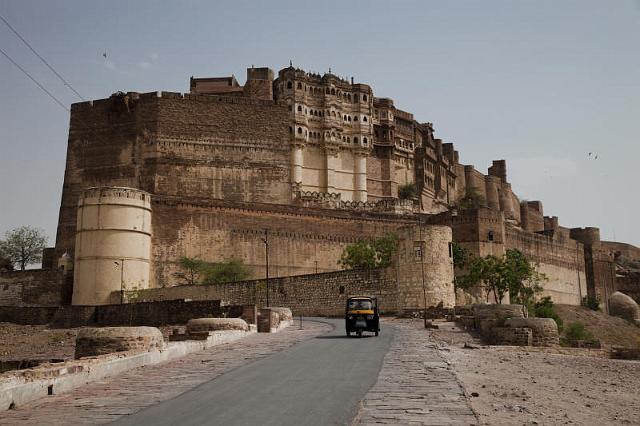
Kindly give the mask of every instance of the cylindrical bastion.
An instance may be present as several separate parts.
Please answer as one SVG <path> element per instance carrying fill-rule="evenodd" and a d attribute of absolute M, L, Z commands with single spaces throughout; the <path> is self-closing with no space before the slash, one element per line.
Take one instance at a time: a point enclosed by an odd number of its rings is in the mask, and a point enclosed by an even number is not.
<path fill-rule="evenodd" d="M 145 289 L 149 287 L 151 243 L 151 209 L 150 194 L 137 189 L 116 187 L 89 188 L 81 194 L 78 205 L 75 256 L 75 269 L 72 305 L 101 305 L 120 302 L 111 298 L 112 293 L 126 290 Z"/>

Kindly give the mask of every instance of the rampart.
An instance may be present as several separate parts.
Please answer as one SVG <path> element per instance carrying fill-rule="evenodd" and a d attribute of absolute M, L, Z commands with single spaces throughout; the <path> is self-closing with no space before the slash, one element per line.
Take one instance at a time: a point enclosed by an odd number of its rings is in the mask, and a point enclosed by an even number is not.
<path fill-rule="evenodd" d="M 340 271 L 291 277 L 282 277 L 269 279 L 269 306 L 288 306 L 295 315 L 320 315 L 339 316 L 344 314 L 344 304 L 347 297 L 353 295 L 366 295 L 377 296 L 381 311 L 385 313 L 393 313 L 398 311 L 396 272 L 393 268 L 385 269 Z M 234 305 L 253 304 L 260 306 L 267 306 L 267 287 L 265 279 L 213 285 L 186 285 L 129 292 L 125 296 L 134 295 L 137 301 L 156 301 L 181 299 L 196 300 L 220 300 Z"/>
<path fill-rule="evenodd" d="M 37 306 L 58 306 L 70 303 L 73 283 L 73 276 L 60 270 L 28 270 L 26 271 L 4 272 L 0 273 L 0 306 L 20 307 Z"/>
<path fill-rule="evenodd" d="M 179 196 L 186 194 L 197 197 L 237 201 L 291 204 L 291 197 L 289 157 L 290 153 L 286 108 L 274 102 L 243 98 L 159 92 L 142 94 L 132 93 L 116 95 L 106 99 L 72 105 L 66 168 L 56 245 L 56 259 L 66 250 L 73 256 L 78 198 L 81 191 L 89 187 L 114 186 L 137 188 L 155 195 Z"/>
<path fill-rule="evenodd" d="M 294 206 L 259 204 L 249 204 L 210 200 L 167 197 L 155 197 L 153 205 L 154 218 L 153 223 L 152 254 L 156 287 L 172 286 L 179 282 L 173 275 L 178 271 L 177 259 L 181 256 L 196 257 L 210 261 L 221 261 L 233 258 L 242 259 L 253 271 L 253 277 L 264 277 L 266 273 L 265 229 L 268 229 L 269 259 L 269 275 L 273 277 L 298 275 L 339 270 L 338 261 L 345 246 L 364 238 L 380 236 L 416 222 L 414 218 L 385 214 L 319 209 L 302 209 Z"/>
<path fill-rule="evenodd" d="M 540 234 L 534 234 L 506 225 L 505 240 L 505 249 L 517 249 L 524 253 L 531 261 L 536 263 L 538 271 L 544 273 L 548 279 L 543 284 L 544 290 L 543 295 L 551 296 L 555 303 L 578 305 L 582 298 L 587 295 L 587 281 L 585 273 L 584 250 L 582 243 L 569 239 L 564 240 Z"/>

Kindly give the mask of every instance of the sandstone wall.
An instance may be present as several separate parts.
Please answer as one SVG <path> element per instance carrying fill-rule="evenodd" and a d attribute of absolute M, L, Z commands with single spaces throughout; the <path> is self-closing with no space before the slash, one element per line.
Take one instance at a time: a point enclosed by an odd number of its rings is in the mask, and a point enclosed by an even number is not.
<path fill-rule="evenodd" d="M 368 295 L 378 297 L 381 312 L 392 313 L 398 310 L 395 268 L 370 270 L 351 270 L 300 276 L 275 278 L 269 280 L 269 305 L 289 307 L 295 315 L 322 315 L 339 316 L 344 315 L 346 298 L 353 295 Z M 180 299 L 203 300 L 221 300 L 233 304 L 253 304 L 267 307 L 266 298 L 267 287 L 264 279 L 216 285 L 185 285 L 166 288 L 149 289 L 136 292 L 136 298 L 140 301 L 151 301 Z"/>
<path fill-rule="evenodd" d="M 532 234 L 507 225 L 506 230 L 505 249 L 517 249 L 521 251 L 533 262 L 537 264 L 538 271 L 544 273 L 549 280 L 542 284 L 544 288 L 543 296 L 551 296 L 555 303 L 578 305 L 587 293 L 587 282 L 585 270 L 583 245 L 573 240 L 554 239 L 546 235 Z"/>
<path fill-rule="evenodd" d="M 209 261 L 221 261 L 233 258 L 240 259 L 253 269 L 253 277 L 260 278 L 265 276 L 266 255 L 264 242 L 264 230 L 268 228 L 269 254 L 269 277 L 288 276 L 339 270 L 338 261 L 345 246 L 364 238 L 384 235 L 412 222 L 395 216 L 351 213 L 343 211 L 312 209 L 301 209 L 293 207 L 258 204 L 249 205 L 216 201 L 187 203 L 185 198 L 179 199 L 155 197 L 153 207 L 153 227 L 152 256 L 154 268 L 153 287 L 171 286 L 177 284 L 174 274 L 178 269 L 177 262 L 180 256 L 195 257 Z"/>
<path fill-rule="evenodd" d="M 25 271 L 4 272 L 0 274 L 0 306 L 15 307 L 40 306 L 44 307 L 57 306 L 70 303 L 73 279 L 72 275 L 59 270 L 29 270 Z"/>
<path fill-rule="evenodd" d="M 56 259 L 66 250 L 73 256 L 78 196 L 83 189 L 95 186 L 122 186 L 141 189 L 155 195 L 183 195 L 239 201 L 291 204 L 289 133 L 286 108 L 271 101 L 262 101 L 239 98 L 162 92 L 154 93 L 134 94 L 72 105 L 65 174 L 56 245 Z"/>

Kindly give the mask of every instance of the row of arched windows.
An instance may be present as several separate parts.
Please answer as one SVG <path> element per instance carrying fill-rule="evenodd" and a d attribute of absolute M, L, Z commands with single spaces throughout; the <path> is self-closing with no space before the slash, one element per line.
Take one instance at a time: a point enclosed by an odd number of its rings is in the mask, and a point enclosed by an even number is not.
<path fill-rule="evenodd" d="M 308 137 L 314 139 L 321 139 L 321 133 L 312 131 L 310 132 L 305 129 L 301 127 L 297 127 L 296 131 L 298 135 L 304 135 L 305 139 L 308 135 Z M 342 139 L 343 142 L 348 143 L 352 143 L 352 138 L 335 132 L 325 132 L 325 140 L 329 140 L 331 137 L 336 138 L 339 140 Z M 363 136 L 362 141 L 364 145 L 368 145 L 368 138 Z M 358 144 L 359 138 L 354 136 L 353 141 L 354 144 Z M 293 127 L 289 126 L 289 133 L 293 135 Z"/>
<path fill-rule="evenodd" d="M 358 94 L 351 95 L 351 93 L 343 92 L 334 88 L 326 87 L 323 92 L 327 95 L 332 95 L 336 96 L 341 97 L 344 101 L 358 103 L 360 98 Z M 300 82 L 297 82 L 296 88 L 299 90 L 304 90 L 316 95 L 320 95 L 323 91 L 322 88 L 311 86 L 304 85 Z M 286 85 L 287 89 L 293 89 L 293 82 L 288 80 Z M 366 94 L 362 94 L 362 101 L 365 102 L 369 99 Z"/>

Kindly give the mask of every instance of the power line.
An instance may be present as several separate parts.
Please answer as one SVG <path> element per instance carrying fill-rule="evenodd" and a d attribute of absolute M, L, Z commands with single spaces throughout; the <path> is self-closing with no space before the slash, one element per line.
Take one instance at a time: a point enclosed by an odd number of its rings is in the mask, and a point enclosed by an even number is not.
<path fill-rule="evenodd" d="M 11 62 L 18 68 L 28 77 L 41 89 L 53 99 L 57 103 L 69 113 L 69 109 L 59 100 L 52 94 L 41 84 L 24 69 L 17 63 L 5 52 L 0 47 L 0 52 Z"/>
<path fill-rule="evenodd" d="M 9 23 L 1 14 L 0 18 L 17 37 L 38 57 L 58 78 L 63 82 L 65 86 L 69 87 L 81 100 L 85 100 L 57 71 L 39 54 L 35 50 Z"/>

